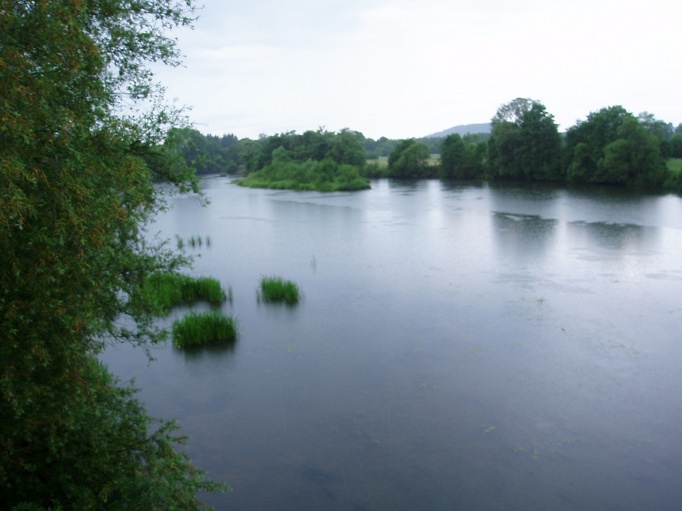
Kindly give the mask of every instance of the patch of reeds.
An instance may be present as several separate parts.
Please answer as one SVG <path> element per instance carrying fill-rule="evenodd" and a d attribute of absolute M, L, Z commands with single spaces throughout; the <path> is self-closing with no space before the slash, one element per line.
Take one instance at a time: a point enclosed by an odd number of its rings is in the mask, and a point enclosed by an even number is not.
<path fill-rule="evenodd" d="M 237 334 L 237 327 L 236 320 L 217 311 L 208 311 L 200 313 L 192 312 L 173 322 L 172 329 L 172 342 L 174 347 L 181 348 L 227 342 L 235 342 Z"/>
<path fill-rule="evenodd" d="M 297 304 L 299 300 L 299 287 L 291 281 L 283 279 L 279 277 L 263 277 L 261 280 L 259 298 L 266 302 L 283 302 L 289 305 Z"/>
<path fill-rule="evenodd" d="M 185 304 L 189 304 L 201 301 L 206 301 L 215 305 L 219 305 L 232 296 L 232 289 L 227 294 L 216 279 L 209 277 L 194 277 L 172 272 L 158 272 L 150 275 L 138 291 L 133 300 L 143 309 L 155 313 L 168 313 L 172 307 Z"/>
<path fill-rule="evenodd" d="M 185 239 L 178 235 L 176 235 L 176 245 L 179 250 L 183 250 L 186 246 L 195 249 L 200 248 L 205 245 L 207 248 L 211 248 L 211 240 L 210 236 L 203 237 L 199 235 L 189 237 Z"/>

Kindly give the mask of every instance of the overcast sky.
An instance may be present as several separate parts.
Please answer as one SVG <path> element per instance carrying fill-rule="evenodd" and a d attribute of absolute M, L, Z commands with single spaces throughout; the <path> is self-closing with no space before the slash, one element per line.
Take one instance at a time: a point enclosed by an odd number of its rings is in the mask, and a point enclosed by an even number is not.
<path fill-rule="evenodd" d="M 541 100 L 563 130 L 604 106 L 621 105 L 636 114 L 646 110 L 665 122 L 682 123 L 682 0 L 287 0 L 207 0 L 193 31 L 177 32 L 185 66 L 157 72 L 170 97 L 192 107 L 190 117 L 199 131 L 218 135 L 233 133 L 240 138 L 323 127 L 334 132 L 346 127 L 372 137 L 402 138 L 423 136 L 460 124 L 488 122 L 500 105 L 520 96 Z"/>

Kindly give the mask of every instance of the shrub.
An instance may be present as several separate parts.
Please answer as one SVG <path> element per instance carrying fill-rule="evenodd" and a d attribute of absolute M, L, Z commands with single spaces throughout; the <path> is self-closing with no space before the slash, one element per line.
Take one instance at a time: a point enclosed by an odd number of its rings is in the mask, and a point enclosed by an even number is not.
<path fill-rule="evenodd" d="M 216 311 L 208 311 L 201 313 L 191 312 L 173 323 L 172 330 L 173 346 L 177 348 L 182 348 L 190 346 L 197 346 L 222 342 L 232 342 L 236 341 L 237 329 L 236 321 L 232 317 L 226 316 Z"/>
<path fill-rule="evenodd" d="M 289 305 L 297 304 L 299 300 L 299 288 L 295 283 L 278 277 L 263 277 L 261 280 L 261 284 L 260 288 L 262 299 L 266 302 L 283 302 Z"/>

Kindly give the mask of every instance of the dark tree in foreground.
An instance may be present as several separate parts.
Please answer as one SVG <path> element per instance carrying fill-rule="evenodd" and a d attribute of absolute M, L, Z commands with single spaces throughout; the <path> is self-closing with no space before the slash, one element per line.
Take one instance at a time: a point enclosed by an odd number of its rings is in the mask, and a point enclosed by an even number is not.
<path fill-rule="evenodd" d="M 180 118 L 164 107 L 148 66 L 151 61 L 177 65 L 178 53 L 174 41 L 165 35 L 170 28 L 191 24 L 194 9 L 191 0 L 88 0 L 30 1 L 0 0 L 0 282 L 0 498 L 4 509 L 179 509 L 200 509 L 197 492 L 219 490 L 177 450 L 172 424 L 153 422 L 129 389 L 120 389 L 95 357 L 105 341 L 124 340 L 142 343 L 161 338 L 151 319 L 130 305 L 131 292 L 154 270 L 170 270 L 181 262 L 161 246 L 149 246 L 142 235 L 145 223 L 157 210 L 161 200 L 152 184 L 152 172 L 181 184 L 190 182 L 184 166 L 170 167 L 162 143 L 165 132 Z"/>

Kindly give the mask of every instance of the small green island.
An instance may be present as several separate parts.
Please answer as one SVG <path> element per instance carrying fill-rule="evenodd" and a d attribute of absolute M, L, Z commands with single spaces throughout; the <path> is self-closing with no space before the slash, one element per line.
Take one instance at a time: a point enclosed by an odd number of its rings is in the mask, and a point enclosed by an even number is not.
<path fill-rule="evenodd" d="M 360 174 L 366 162 L 365 151 L 359 134 L 346 130 L 336 133 L 319 130 L 315 132 L 310 131 L 300 135 L 289 133 L 268 138 L 265 143 L 272 146 L 272 150 L 262 150 L 254 166 L 259 169 L 249 173 L 245 178 L 234 181 L 237 185 L 253 188 L 300 190 L 310 190 L 326 192 L 365 190 L 370 188 L 370 182 Z"/>

